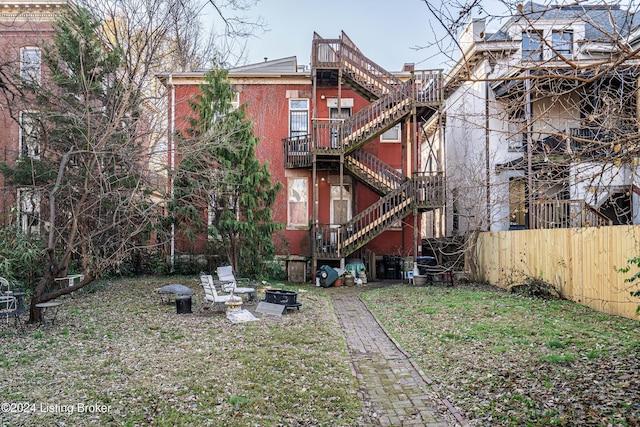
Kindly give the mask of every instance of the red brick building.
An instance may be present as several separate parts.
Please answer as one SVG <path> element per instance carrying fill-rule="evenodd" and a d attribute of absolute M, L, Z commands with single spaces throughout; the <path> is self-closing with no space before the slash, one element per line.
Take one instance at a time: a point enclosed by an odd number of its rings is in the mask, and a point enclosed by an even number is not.
<path fill-rule="evenodd" d="M 443 206 L 443 177 L 437 173 L 424 173 L 420 159 L 423 124 L 437 112 L 442 101 L 440 71 L 413 71 L 410 66 L 400 73 L 389 73 L 364 56 L 344 33 L 337 39 L 324 39 L 316 34 L 312 42 L 311 69 L 298 65 L 295 56 L 231 69 L 228 77 L 238 92 L 238 104 L 247 104 L 247 111 L 254 124 L 254 133 L 261 141 L 257 149 L 258 158 L 269 163 L 272 178 L 283 183 L 285 190 L 279 197 L 274 210 L 275 220 L 286 224 L 284 235 L 289 247 L 278 253 L 286 260 L 291 279 L 299 279 L 323 264 L 342 266 L 348 258 L 364 259 L 370 277 L 376 274 L 375 260 L 387 256 L 418 256 L 420 229 L 419 214 Z M 169 135 L 186 127 L 185 117 L 190 113 L 187 101 L 197 92 L 204 72 L 165 74 L 161 78 L 169 90 Z M 203 240 L 192 242 L 177 240 L 174 253 L 196 253 L 203 250 Z M 174 167 L 180 149 L 169 136 L 169 170 Z"/>
<path fill-rule="evenodd" d="M 46 77 L 46 71 L 42 69 L 42 57 L 41 52 L 42 44 L 47 42 L 53 34 L 52 24 L 65 9 L 67 2 L 63 0 L 46 0 L 42 1 L 20 0 L 3 0 L 0 12 L 0 50 L 2 54 L 0 62 L 0 85 L 8 85 L 12 74 L 39 81 Z M 22 157 L 38 159 L 40 154 L 40 141 L 37 121 L 38 117 L 37 107 L 27 99 L 13 98 L 8 99 L 4 96 L 0 96 L 0 160 L 12 164 Z M 0 224 L 5 225 L 17 222 L 25 229 L 39 226 L 39 219 L 40 202 L 38 197 L 27 189 L 14 188 L 5 185 L 3 178 L 0 174 Z"/>

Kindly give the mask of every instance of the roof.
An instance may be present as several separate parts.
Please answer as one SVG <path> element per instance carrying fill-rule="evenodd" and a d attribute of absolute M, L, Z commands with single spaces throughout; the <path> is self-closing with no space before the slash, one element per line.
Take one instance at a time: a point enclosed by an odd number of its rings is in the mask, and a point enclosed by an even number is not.
<path fill-rule="evenodd" d="M 611 35 L 627 36 L 638 23 L 638 17 L 635 13 L 622 9 L 617 5 L 591 5 L 574 3 L 570 5 L 547 5 L 529 2 L 522 6 L 518 14 L 513 15 L 514 19 L 524 18 L 528 21 L 549 20 L 560 20 L 581 21 L 585 23 L 585 40 L 590 41 L 611 41 Z M 503 27 L 502 32 L 507 30 Z M 509 22 L 507 26 L 513 23 Z"/>
<path fill-rule="evenodd" d="M 277 74 L 277 75 L 293 73 L 298 73 L 302 70 L 307 70 L 304 67 L 298 68 L 296 56 L 291 56 L 274 60 L 268 60 L 265 58 L 266 61 L 232 68 L 228 71 L 230 75 L 262 75 Z"/>

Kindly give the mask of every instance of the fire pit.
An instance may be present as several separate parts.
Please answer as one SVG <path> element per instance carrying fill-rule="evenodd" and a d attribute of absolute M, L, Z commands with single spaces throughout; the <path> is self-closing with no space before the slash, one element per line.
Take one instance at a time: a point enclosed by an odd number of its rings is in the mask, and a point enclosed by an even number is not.
<path fill-rule="evenodd" d="M 297 308 L 299 309 L 302 304 L 297 302 L 297 292 L 293 291 L 276 289 L 266 289 L 265 292 L 265 302 L 275 304 L 284 305 L 288 308 Z"/>

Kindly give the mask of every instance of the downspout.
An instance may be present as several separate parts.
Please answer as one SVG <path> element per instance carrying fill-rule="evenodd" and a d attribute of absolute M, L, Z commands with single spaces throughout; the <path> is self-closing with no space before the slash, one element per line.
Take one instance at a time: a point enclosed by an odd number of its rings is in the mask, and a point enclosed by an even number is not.
<path fill-rule="evenodd" d="M 446 145 L 446 139 L 444 121 L 445 108 L 444 103 L 444 89 L 440 89 L 440 102 L 438 114 L 438 145 L 441 151 L 440 156 L 434 168 L 430 168 L 431 172 L 435 172 L 441 175 L 444 193 L 443 198 L 443 205 L 438 216 L 438 237 L 442 237 L 447 235 L 448 218 L 447 213 L 448 185 L 446 181 L 447 160 Z M 436 236 L 435 230 L 433 230 L 433 236 Z M 434 219 L 436 216 L 434 212 Z"/>
<path fill-rule="evenodd" d="M 417 173 L 419 169 L 418 133 L 416 103 L 416 88 L 415 71 L 411 70 L 411 77 L 413 81 L 412 90 L 412 123 L 408 123 L 411 127 L 412 144 L 413 166 L 410 177 L 414 177 L 417 178 Z M 415 203 L 413 213 L 413 258 L 414 266 L 416 265 L 418 253 L 418 241 L 419 237 L 418 228 L 418 212 L 417 205 Z"/>
<path fill-rule="evenodd" d="M 340 152 L 339 161 L 340 165 L 339 169 L 340 201 L 342 204 L 344 196 L 343 192 L 344 186 L 344 152 L 345 148 L 344 143 L 344 132 L 342 112 L 342 70 L 341 66 L 338 70 L 338 83 L 337 106 L 337 115 L 340 126 L 339 127 L 338 137 L 340 146 Z M 339 247 L 340 264 L 340 268 L 345 269 L 345 253 L 343 253 L 343 248 Z M 345 224 L 341 224 L 338 228 L 338 233 L 342 232 Z M 346 235 L 343 231 L 342 236 L 339 236 L 337 240 L 340 241 Z M 352 197 L 355 192 L 352 187 L 351 195 Z M 341 64 L 342 58 L 338 58 Z"/>
<path fill-rule="evenodd" d="M 312 183 L 311 187 L 312 195 L 312 223 L 311 248 L 312 261 L 311 270 L 315 280 L 315 272 L 317 271 L 318 257 L 318 194 L 317 171 L 315 148 L 315 142 L 317 137 L 315 125 L 317 117 L 317 108 L 316 104 L 317 100 L 317 75 L 314 66 L 311 71 L 313 75 L 312 94 L 312 106 L 313 110 L 312 115 L 311 133 L 312 137 L 311 145 L 312 161 Z"/>
<path fill-rule="evenodd" d="M 490 116 L 489 93 L 489 83 L 487 80 L 485 83 L 485 162 L 486 196 L 487 222 L 485 231 L 491 231 L 492 214 L 491 203 L 491 185 L 490 181 L 491 177 L 490 168 L 491 164 L 490 159 Z"/>
<path fill-rule="evenodd" d="M 170 155 L 169 156 L 169 183 L 170 199 L 173 203 L 174 195 L 174 179 L 173 179 L 175 168 L 175 141 L 174 137 L 175 127 L 175 87 L 172 80 L 172 72 L 169 76 L 169 80 L 168 83 L 170 87 L 171 105 L 171 116 L 169 126 L 169 136 L 168 134 Z M 173 273 L 175 269 L 175 223 L 172 219 L 171 227 L 170 248 L 170 271 Z"/>

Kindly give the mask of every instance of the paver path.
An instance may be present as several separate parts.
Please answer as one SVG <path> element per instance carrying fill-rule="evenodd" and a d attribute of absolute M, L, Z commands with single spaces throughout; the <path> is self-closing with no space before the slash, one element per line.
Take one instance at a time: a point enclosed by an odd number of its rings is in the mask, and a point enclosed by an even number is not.
<path fill-rule="evenodd" d="M 343 288 L 330 288 L 335 312 L 341 325 L 359 385 L 368 425 L 391 426 L 414 426 L 445 427 L 459 424 L 446 422 L 446 408 L 407 357 L 387 335 L 358 296 L 363 288 Z"/>

